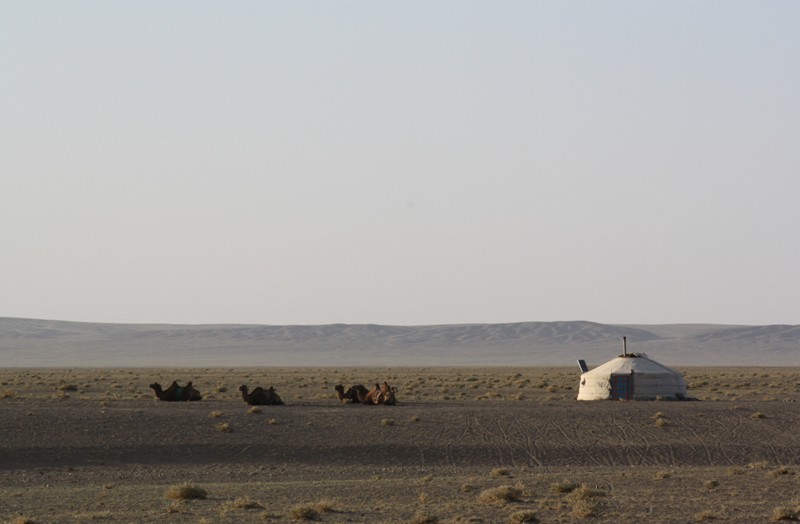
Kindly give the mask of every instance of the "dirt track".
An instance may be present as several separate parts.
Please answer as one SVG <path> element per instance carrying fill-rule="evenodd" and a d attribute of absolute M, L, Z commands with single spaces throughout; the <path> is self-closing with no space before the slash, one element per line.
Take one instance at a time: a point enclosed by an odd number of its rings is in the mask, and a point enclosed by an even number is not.
<path fill-rule="evenodd" d="M 5 440 L 0 452 L 0 470 L 46 468 L 56 464 L 75 468 L 94 465 L 121 466 L 132 464 L 188 465 L 214 463 L 310 464 L 332 466 L 486 467 L 637 466 L 726 466 L 761 460 L 790 465 L 800 458 L 800 433 L 797 429 L 797 405 L 790 403 L 697 403 L 552 402 L 539 405 L 507 402 L 414 402 L 395 407 L 341 405 L 333 401 L 264 407 L 261 414 L 247 414 L 247 406 L 224 401 L 206 401 L 195 403 L 160 403 L 152 401 L 123 401 L 104 406 L 82 402 L 5 401 L 0 428 Z M 657 412 L 663 413 L 667 426 L 657 427 L 653 418 Z M 225 421 L 234 429 L 228 433 L 217 430 L 215 424 Z M 208 418 L 210 410 L 224 413 L 217 419 Z M 756 411 L 765 411 L 765 418 L 753 418 Z M 276 424 L 267 424 L 267 418 L 276 418 Z"/>

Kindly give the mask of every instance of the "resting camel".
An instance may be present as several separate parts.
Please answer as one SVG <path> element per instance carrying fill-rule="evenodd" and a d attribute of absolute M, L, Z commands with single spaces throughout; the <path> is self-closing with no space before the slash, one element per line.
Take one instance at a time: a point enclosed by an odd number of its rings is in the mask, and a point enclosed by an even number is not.
<path fill-rule="evenodd" d="M 238 388 L 242 393 L 242 397 L 245 402 L 250 405 L 283 405 L 284 403 L 276 392 L 272 386 L 271 386 L 266 390 L 261 387 L 256 387 L 252 392 L 248 393 L 248 388 L 246 385 L 242 385 Z"/>
<path fill-rule="evenodd" d="M 371 388 L 362 401 L 362 403 L 367 404 L 379 404 L 378 400 L 381 392 L 380 386 L 376 383 L 372 389 Z"/>
<path fill-rule="evenodd" d="M 362 403 L 368 392 L 368 391 L 363 385 L 360 384 L 354 385 L 345 390 L 343 385 L 338 385 L 334 387 L 339 399 L 343 403 Z"/>
<path fill-rule="evenodd" d="M 370 405 L 396 405 L 396 388 L 389 386 L 387 382 L 384 382 L 383 387 L 376 383 L 373 388 L 369 389 L 360 384 L 354 385 L 346 390 L 344 389 L 343 385 L 338 385 L 334 387 L 338 397 L 342 403 L 356 403 Z"/>
<path fill-rule="evenodd" d="M 193 388 L 191 381 L 187 382 L 186 386 L 179 386 L 176 381 L 174 381 L 166 390 L 162 390 L 160 384 L 156 382 L 148 386 L 153 389 L 157 398 L 163 401 L 198 401 L 203 399 L 199 391 Z"/>
<path fill-rule="evenodd" d="M 396 391 L 396 387 L 390 387 L 387 382 L 384 382 L 382 386 L 376 403 L 386 405 L 396 405 L 396 397 L 395 395 Z"/>

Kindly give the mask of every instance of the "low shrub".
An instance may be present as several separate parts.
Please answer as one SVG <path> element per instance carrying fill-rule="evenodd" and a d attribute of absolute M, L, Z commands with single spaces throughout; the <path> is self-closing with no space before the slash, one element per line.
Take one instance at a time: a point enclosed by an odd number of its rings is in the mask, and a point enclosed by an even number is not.
<path fill-rule="evenodd" d="M 597 515 L 598 504 L 592 500 L 581 499 L 573 501 L 570 513 L 571 516 L 577 518 L 589 518 Z"/>
<path fill-rule="evenodd" d="M 198 486 L 187 483 L 176 485 L 169 488 L 165 494 L 166 498 L 178 500 L 203 499 L 207 498 L 207 491 Z"/>
<path fill-rule="evenodd" d="M 493 488 L 486 489 L 479 494 L 478 498 L 479 502 L 486 504 L 502 504 L 510 502 L 519 501 L 522 496 L 522 491 L 518 488 L 508 485 L 504 485 Z"/>
<path fill-rule="evenodd" d="M 705 511 L 699 512 L 694 514 L 693 519 L 698 522 L 717 519 L 717 517 L 712 510 L 706 510 Z"/>
<path fill-rule="evenodd" d="M 536 512 L 532 510 L 520 510 L 513 513 L 509 516 L 509 520 L 510 524 L 515 524 L 538 523 L 539 521 Z"/>
<path fill-rule="evenodd" d="M 319 513 L 329 513 L 338 511 L 340 506 L 338 500 L 330 498 L 324 498 L 314 504 L 314 509 Z"/>
<path fill-rule="evenodd" d="M 222 506 L 220 510 L 220 515 L 224 517 L 233 512 L 244 510 L 263 509 L 263 506 L 259 503 L 247 497 L 242 497 L 227 501 Z"/>
<path fill-rule="evenodd" d="M 772 513 L 772 520 L 775 521 L 789 520 L 793 520 L 797 519 L 800 515 L 793 508 L 782 506 L 774 509 Z"/>
<path fill-rule="evenodd" d="M 550 490 L 555 493 L 569 493 L 577 489 L 580 485 L 574 481 L 565 480 L 554 483 L 550 486 Z"/>
<path fill-rule="evenodd" d="M 296 505 L 291 508 L 289 513 L 291 517 L 295 520 L 313 520 L 318 517 L 319 513 L 316 509 L 314 504 L 307 503 L 305 504 L 300 504 Z"/>
<path fill-rule="evenodd" d="M 417 512 L 409 523 L 414 524 L 435 524 L 439 522 L 438 517 L 422 512 Z"/>

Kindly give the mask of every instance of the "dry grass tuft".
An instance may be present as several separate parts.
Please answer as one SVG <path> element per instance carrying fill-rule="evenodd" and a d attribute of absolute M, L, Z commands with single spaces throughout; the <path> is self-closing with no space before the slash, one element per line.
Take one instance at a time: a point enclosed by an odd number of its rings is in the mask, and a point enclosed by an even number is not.
<path fill-rule="evenodd" d="M 24 516 L 18 516 L 8 522 L 10 523 L 8 524 L 36 524 L 38 523 L 34 520 L 28 517 Z"/>
<path fill-rule="evenodd" d="M 203 499 L 207 498 L 207 492 L 198 486 L 187 483 L 173 486 L 168 489 L 165 494 L 166 498 L 178 500 Z"/>
<path fill-rule="evenodd" d="M 494 478 L 511 476 L 511 471 L 507 468 L 502 467 L 498 467 L 493 469 L 492 469 L 490 473 L 490 476 Z"/>
<path fill-rule="evenodd" d="M 249 414 L 257 414 L 262 412 L 262 408 L 261 408 L 258 406 L 253 406 L 246 412 Z"/>
<path fill-rule="evenodd" d="M 751 413 L 751 418 L 754 419 L 761 419 L 766 418 L 766 415 L 763 413 L 759 411 L 756 412 L 752 414 Z"/>
<path fill-rule="evenodd" d="M 539 521 L 536 511 L 530 510 L 520 510 L 513 513 L 509 516 L 509 520 L 510 524 L 515 524 L 538 523 Z"/>
<path fill-rule="evenodd" d="M 586 484 L 582 484 L 570 493 L 570 500 L 587 500 L 595 498 L 604 496 L 606 494 L 604 492 L 590 487 Z"/>
<path fill-rule="evenodd" d="M 319 501 L 314 505 L 314 509 L 319 513 L 329 513 L 339 511 L 340 505 L 337 499 L 329 498 L 324 498 Z"/>
<path fill-rule="evenodd" d="M 231 425 L 227 422 L 223 422 L 223 423 L 216 424 L 216 429 L 221 432 L 225 432 L 228 433 L 233 431 L 233 429 Z"/>
<path fill-rule="evenodd" d="M 597 515 L 598 505 L 594 500 L 575 500 L 572 504 L 570 515 L 576 518 L 589 518 Z"/>
<path fill-rule="evenodd" d="M 294 520 L 312 520 L 316 519 L 319 515 L 319 513 L 316 509 L 315 504 L 307 503 L 295 505 L 291 508 L 289 514 Z"/>
<path fill-rule="evenodd" d="M 715 488 L 719 486 L 719 482 L 715 480 L 709 480 L 704 483 L 704 487 L 709 490 L 715 489 Z"/>
<path fill-rule="evenodd" d="M 797 511 L 793 508 L 783 506 L 774 508 L 772 515 L 772 521 L 792 520 L 796 520 L 800 515 Z"/>
<path fill-rule="evenodd" d="M 557 493 L 570 493 L 576 489 L 580 486 L 578 483 L 568 480 L 564 480 L 551 484 L 550 491 Z"/>
<path fill-rule="evenodd" d="M 15 398 L 16 394 L 13 390 L 5 390 L 1 392 L 0 393 L 0 399 Z"/>
<path fill-rule="evenodd" d="M 487 489 L 480 493 L 478 497 L 479 502 L 485 504 L 503 504 L 520 500 L 522 496 L 522 491 L 516 487 L 508 485 L 504 485 Z"/>
<path fill-rule="evenodd" d="M 396 422 L 392 419 L 382 419 L 381 421 L 381 425 L 384 426 L 393 426 L 395 423 Z"/>
<path fill-rule="evenodd" d="M 655 479 L 659 480 L 666 479 L 671 477 L 671 473 L 670 473 L 666 471 L 660 471 L 655 474 Z"/>
<path fill-rule="evenodd" d="M 209 418 L 219 418 L 223 416 L 223 412 L 217 410 L 215 410 L 211 412 L 210 411 Z"/>
<path fill-rule="evenodd" d="M 247 497 L 242 497 L 227 501 L 222 506 L 220 512 L 220 516 L 225 516 L 230 513 L 236 511 L 258 509 L 264 509 L 264 507 L 259 503 Z"/>
<path fill-rule="evenodd" d="M 781 466 L 769 472 L 768 475 L 771 477 L 776 478 L 783 475 L 788 475 L 792 474 L 791 470 L 785 466 Z"/>
<path fill-rule="evenodd" d="M 410 522 L 412 524 L 435 524 L 439 522 L 438 517 L 422 512 L 417 512 L 413 518 Z"/>
<path fill-rule="evenodd" d="M 278 423 L 276 419 L 274 418 L 270 418 L 267 420 L 267 424 L 271 425 L 275 425 Z"/>

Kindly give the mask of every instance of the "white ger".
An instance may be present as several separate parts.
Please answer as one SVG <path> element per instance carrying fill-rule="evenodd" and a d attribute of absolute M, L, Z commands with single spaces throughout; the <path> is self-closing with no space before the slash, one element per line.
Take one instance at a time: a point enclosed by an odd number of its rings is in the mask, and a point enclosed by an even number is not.
<path fill-rule="evenodd" d="M 687 386 L 682 374 L 649 358 L 644 353 L 627 353 L 626 338 L 623 336 L 623 354 L 612 360 L 592 370 L 588 371 L 583 361 L 579 361 L 584 372 L 581 377 L 577 400 L 653 400 L 657 398 L 668 400 L 687 400 Z"/>

